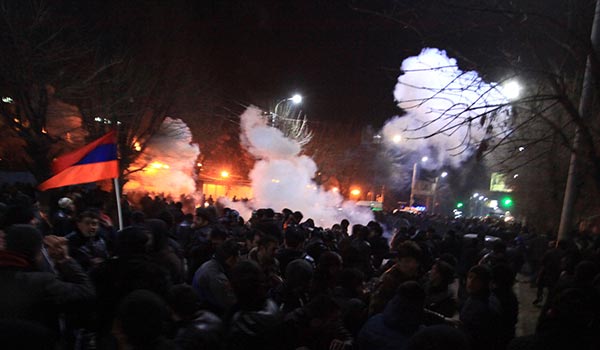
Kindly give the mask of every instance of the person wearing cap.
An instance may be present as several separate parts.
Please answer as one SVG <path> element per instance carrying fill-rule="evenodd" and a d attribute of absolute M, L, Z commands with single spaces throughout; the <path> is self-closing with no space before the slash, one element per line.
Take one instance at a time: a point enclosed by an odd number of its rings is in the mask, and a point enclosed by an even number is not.
<path fill-rule="evenodd" d="M 422 254 L 421 250 L 417 244 L 413 242 L 408 241 L 400 244 L 397 250 L 397 262 L 382 275 L 378 284 L 372 296 L 369 308 L 369 314 L 374 315 L 383 311 L 387 303 L 393 298 L 398 287 L 404 282 L 417 280 L 418 276 L 420 264 L 420 258 Z"/>
<path fill-rule="evenodd" d="M 5 301 L 0 304 L 0 320 L 11 322 L 25 322 L 29 324 L 43 327 L 57 334 L 59 329 L 58 317 L 59 313 L 67 311 L 71 305 L 93 301 L 95 297 L 95 293 L 92 283 L 79 264 L 69 256 L 66 239 L 55 236 L 42 237 L 41 233 L 33 226 L 20 224 L 9 226 L 5 233 L 3 241 L 0 245 L 0 300 Z M 42 244 L 44 244 L 58 274 L 40 271 L 39 267 L 42 260 Z"/>
<path fill-rule="evenodd" d="M 64 197 L 59 199 L 57 203 L 58 209 L 54 214 L 52 218 L 52 223 L 53 231 L 54 235 L 60 236 L 64 236 L 72 232 L 75 228 L 74 221 L 75 205 L 73 200 L 67 197 Z"/>

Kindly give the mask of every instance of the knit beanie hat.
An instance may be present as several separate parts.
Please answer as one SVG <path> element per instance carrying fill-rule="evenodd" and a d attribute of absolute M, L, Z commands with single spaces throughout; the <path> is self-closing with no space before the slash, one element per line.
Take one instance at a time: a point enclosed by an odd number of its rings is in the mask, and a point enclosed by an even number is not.
<path fill-rule="evenodd" d="M 9 227 L 6 232 L 6 250 L 26 255 L 24 256 L 30 260 L 33 260 L 42 247 L 42 235 L 38 229 L 31 225 L 21 224 L 16 224 Z"/>

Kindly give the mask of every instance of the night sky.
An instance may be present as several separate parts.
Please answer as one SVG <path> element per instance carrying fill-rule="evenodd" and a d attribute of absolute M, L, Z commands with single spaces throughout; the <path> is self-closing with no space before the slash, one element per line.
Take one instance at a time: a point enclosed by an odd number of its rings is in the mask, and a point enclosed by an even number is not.
<path fill-rule="evenodd" d="M 145 43 L 150 47 L 153 40 L 169 34 L 174 46 L 185 51 L 188 56 L 190 73 L 205 70 L 209 72 L 208 83 L 212 98 L 225 108 L 232 110 L 236 106 L 254 104 L 262 108 L 272 107 L 276 102 L 297 92 L 305 97 L 302 109 L 312 121 L 352 121 L 381 127 L 384 121 L 400 112 L 393 100 L 392 94 L 402 60 L 419 52 L 421 47 L 413 33 L 403 29 L 398 24 L 380 17 L 361 13 L 351 8 L 352 1 L 274 1 L 270 0 L 244 1 L 229 0 L 196 2 L 179 0 L 175 1 L 144 1 L 68 2 L 69 15 L 75 18 L 74 23 L 89 22 L 97 23 L 94 30 L 103 37 L 101 44 L 109 48 Z M 183 109 L 193 109 L 193 97 Z"/>
<path fill-rule="evenodd" d="M 361 120 L 367 123 L 380 124 L 398 111 L 393 101 L 392 93 L 402 59 L 415 52 L 416 46 L 407 40 L 411 37 L 402 34 L 397 24 L 378 18 L 367 16 L 351 9 L 345 1 L 257 1 L 249 4 L 233 1 L 223 1 L 216 5 L 211 16 L 205 16 L 206 23 L 214 30 L 215 48 L 220 83 L 225 97 L 246 104 L 257 104 L 262 107 L 267 107 L 295 92 L 301 93 L 306 99 L 302 107 L 311 120 Z"/>

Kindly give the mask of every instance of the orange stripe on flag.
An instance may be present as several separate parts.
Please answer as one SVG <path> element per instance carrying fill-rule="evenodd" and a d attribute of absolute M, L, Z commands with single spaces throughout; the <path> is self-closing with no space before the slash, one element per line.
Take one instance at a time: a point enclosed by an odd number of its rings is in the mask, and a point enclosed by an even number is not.
<path fill-rule="evenodd" d="M 109 162 L 92 163 L 72 166 L 55 175 L 38 186 L 38 189 L 43 191 L 48 189 L 91 182 L 118 177 L 119 173 L 118 160 L 108 161 Z"/>

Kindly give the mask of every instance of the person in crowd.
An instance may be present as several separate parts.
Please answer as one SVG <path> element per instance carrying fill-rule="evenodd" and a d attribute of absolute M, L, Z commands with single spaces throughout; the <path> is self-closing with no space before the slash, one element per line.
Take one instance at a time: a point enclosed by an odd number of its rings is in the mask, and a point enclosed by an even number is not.
<path fill-rule="evenodd" d="M 333 294 L 335 302 L 339 305 L 344 326 L 355 338 L 368 317 L 368 295 L 365 286 L 365 275 L 358 269 L 345 268 L 339 273 L 338 280 L 338 284 L 335 288 Z"/>
<path fill-rule="evenodd" d="M 314 271 L 313 266 L 307 261 L 303 259 L 296 259 L 289 263 L 286 268 L 285 278 L 283 282 L 272 291 L 272 299 L 278 304 L 281 311 L 285 314 L 305 305 L 309 300 L 309 295 L 310 287 Z"/>
<path fill-rule="evenodd" d="M 594 300 L 582 290 L 577 288 L 569 288 L 562 291 L 549 301 L 547 309 L 537 325 L 535 334 L 515 338 L 508 346 L 508 350 L 552 350 L 573 349 L 586 350 L 599 349 L 600 341 L 598 337 L 598 310 L 592 307 Z"/>
<path fill-rule="evenodd" d="M 283 316 L 275 302 L 267 297 L 267 287 L 266 278 L 261 268 L 253 261 L 245 260 L 236 264 L 231 271 L 231 286 L 235 295 L 236 302 L 233 307 L 227 320 L 228 328 L 227 337 L 228 341 L 226 348 L 233 350 L 241 349 L 259 350 L 280 349 L 283 340 L 281 331 Z"/>
<path fill-rule="evenodd" d="M 387 303 L 394 295 L 399 285 L 407 281 L 418 279 L 421 254 L 420 248 L 413 242 L 404 242 L 397 248 L 397 260 L 392 267 L 385 272 L 380 278 L 379 283 L 376 287 L 372 295 L 369 310 L 369 315 L 374 315 L 383 311 Z"/>
<path fill-rule="evenodd" d="M 105 240 L 100 236 L 98 231 L 99 227 L 99 215 L 94 211 L 85 211 L 77 215 L 76 224 L 76 230 L 65 236 L 69 243 L 69 249 L 73 258 L 87 271 L 97 266 L 106 260 L 109 256 L 108 250 Z"/>
<path fill-rule="evenodd" d="M 284 339 L 282 349 L 292 350 L 305 348 L 313 350 L 344 350 L 353 348 L 353 339 L 348 330 L 344 328 L 340 315 L 340 309 L 338 305 L 332 297 L 326 294 L 320 294 L 312 299 L 309 303 L 291 312 L 285 316 L 283 323 L 283 331 Z"/>
<path fill-rule="evenodd" d="M 278 246 L 278 241 L 274 237 L 266 235 L 259 240 L 257 247 L 256 247 L 248 253 L 248 259 L 257 263 L 261 268 L 267 279 L 269 289 L 274 288 L 283 282 L 281 278 L 279 263 L 275 256 Z"/>
<path fill-rule="evenodd" d="M 76 261 L 70 257 L 66 239 L 55 236 L 42 237 L 41 233 L 34 227 L 30 225 L 19 224 L 8 227 L 0 244 L 0 300 L 5 301 L 0 304 L 0 321 L 9 323 L 16 322 L 22 322 L 44 333 L 43 328 L 56 336 L 60 335 L 59 314 L 79 305 L 93 302 L 96 296 L 94 288 L 90 280 Z M 42 260 L 42 244 L 46 245 L 47 250 L 57 274 L 39 271 L 39 266 Z"/>
<path fill-rule="evenodd" d="M 179 350 L 208 350 L 220 348 L 223 341 L 223 322 L 218 316 L 208 311 L 201 309 L 200 301 L 197 294 L 193 288 L 186 284 L 179 284 L 170 288 L 167 300 L 173 320 L 173 326 L 170 334 Z"/>
<path fill-rule="evenodd" d="M 492 251 L 484 255 L 480 261 L 479 264 L 483 265 L 487 265 L 491 268 L 498 264 L 507 264 L 509 263 L 507 255 L 507 247 L 505 243 L 501 240 L 495 240 L 492 245 Z"/>
<path fill-rule="evenodd" d="M 68 197 L 62 197 L 57 201 L 58 208 L 52 217 L 52 221 L 53 233 L 58 236 L 64 236 L 70 233 L 76 229 L 75 220 L 75 210 L 76 210 L 74 201 Z"/>
<path fill-rule="evenodd" d="M 456 314 L 458 306 L 453 293 L 448 286 L 454 281 L 455 273 L 454 268 L 449 264 L 442 260 L 438 260 L 433 263 L 428 275 L 428 279 L 425 284 L 425 291 L 426 295 L 425 302 L 425 308 L 441 315 L 447 318 L 451 318 Z"/>
<path fill-rule="evenodd" d="M 334 252 L 327 251 L 322 254 L 321 255 L 316 266 L 311 287 L 311 296 L 322 294 L 332 295 L 337 283 L 337 274 L 343 269 L 343 261 L 340 255 Z"/>
<path fill-rule="evenodd" d="M 220 226 L 213 226 L 208 233 L 206 237 L 198 235 L 196 235 L 194 241 L 188 246 L 188 250 L 186 255 L 188 266 L 188 281 L 191 281 L 196 270 L 203 264 L 211 259 L 215 252 L 218 246 L 222 245 L 228 237 L 228 233 Z"/>
<path fill-rule="evenodd" d="M 146 225 L 151 235 L 151 239 L 148 254 L 153 261 L 167 269 L 169 272 L 172 283 L 176 284 L 184 282 L 184 269 L 183 262 L 175 252 L 173 248 L 169 244 L 168 228 L 166 223 L 162 220 L 158 219 L 150 219 L 146 221 Z"/>
<path fill-rule="evenodd" d="M 460 311 L 460 320 L 462 324 L 462 328 L 470 338 L 471 346 L 472 350 L 495 349 L 502 349 L 498 346 L 500 333 L 498 331 L 500 328 L 499 304 L 496 298 L 491 296 L 490 292 L 491 274 L 489 267 L 482 265 L 476 265 L 469 270 L 466 283 L 466 289 L 468 297 Z"/>
<path fill-rule="evenodd" d="M 251 228 L 256 229 L 263 233 L 264 235 L 271 236 L 279 242 L 283 242 L 283 225 L 275 220 L 275 213 L 273 209 L 269 208 L 264 208 L 256 211 L 256 215 L 255 220 L 253 220 Z"/>
<path fill-rule="evenodd" d="M 236 302 L 236 297 L 232 289 L 228 275 L 231 269 L 235 266 L 239 259 L 239 245 L 235 240 L 229 239 L 216 248 L 215 252 L 212 258 L 201 266 L 196 270 L 193 278 L 192 285 L 200 297 L 200 301 L 204 307 L 220 316 L 224 315 Z"/>
<path fill-rule="evenodd" d="M 515 337 L 516 326 L 518 319 L 519 306 L 517 298 L 513 290 L 513 286 L 515 279 L 515 274 L 512 268 L 507 264 L 497 264 L 492 267 L 492 276 L 491 291 L 493 295 L 499 302 L 500 311 L 499 346 L 500 349 L 505 349 L 510 341 Z"/>
<path fill-rule="evenodd" d="M 388 241 L 383 235 L 383 228 L 380 224 L 375 221 L 371 221 L 366 225 L 369 230 L 369 236 L 367 240 L 370 243 L 372 252 L 372 265 L 375 270 L 379 269 L 384 259 L 389 255 L 390 249 Z"/>
<path fill-rule="evenodd" d="M 347 267 L 356 268 L 362 271 L 368 279 L 374 274 L 375 270 L 372 261 L 373 248 L 368 240 L 371 233 L 367 226 L 359 225 L 357 224 L 352 226 L 352 234 L 349 239 L 350 240 L 349 244 L 341 244 L 341 253 Z"/>
<path fill-rule="evenodd" d="M 282 275 L 284 275 L 286 270 L 287 264 L 292 261 L 301 258 L 304 254 L 304 249 L 305 235 L 304 231 L 300 228 L 296 226 L 290 226 L 285 229 L 284 238 L 284 245 L 280 248 L 276 252 L 275 256 L 278 261 L 280 265 L 280 270 Z"/>
<path fill-rule="evenodd" d="M 90 271 L 90 275 L 96 287 L 98 296 L 96 307 L 95 328 L 98 334 L 98 344 L 108 344 L 113 341 L 109 334 L 119 301 L 130 293 L 138 289 L 144 289 L 149 290 L 162 297 L 166 296 L 171 285 L 170 274 L 166 269 L 151 260 L 148 251 L 151 234 L 142 226 L 131 226 L 119 231 L 117 237 L 116 256 L 106 261 Z"/>
<path fill-rule="evenodd" d="M 113 326 L 112 333 L 116 340 L 118 349 L 145 350 L 176 350 L 175 344 L 166 338 L 166 326 L 168 319 L 168 310 L 166 305 L 162 298 L 149 290 L 135 290 L 124 298 L 119 304 Z"/>
<path fill-rule="evenodd" d="M 424 307 L 425 293 L 421 286 L 416 281 L 408 281 L 401 284 L 393 298 L 386 305 L 383 312 L 370 317 L 359 333 L 356 344 L 357 349 L 381 350 L 388 349 L 404 349 L 412 335 L 416 333 L 424 325 Z"/>
<path fill-rule="evenodd" d="M 537 286 L 537 296 L 533 303 L 535 305 L 541 304 L 544 299 L 544 292 L 546 288 L 550 291 L 554 288 L 560 277 L 561 269 L 561 261 L 567 253 L 567 241 L 559 241 L 556 247 L 551 249 L 545 253 L 541 261 L 541 265 L 536 282 Z"/>
<path fill-rule="evenodd" d="M 192 247 L 196 246 L 198 242 L 202 242 L 207 239 L 215 224 L 213 217 L 208 209 L 200 207 L 196 209 L 195 216 L 193 222 L 190 226 L 180 225 L 176 233 L 176 237 L 178 242 L 184 251 L 186 257 L 189 256 Z"/>

